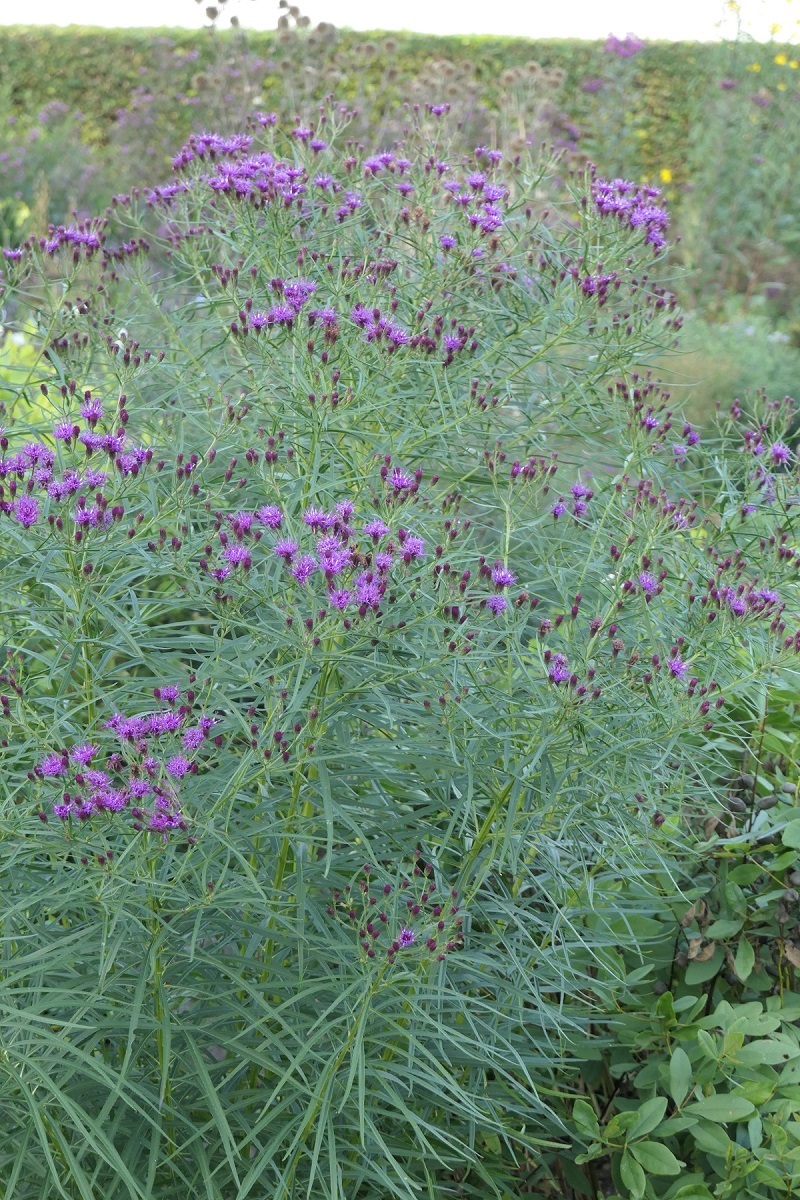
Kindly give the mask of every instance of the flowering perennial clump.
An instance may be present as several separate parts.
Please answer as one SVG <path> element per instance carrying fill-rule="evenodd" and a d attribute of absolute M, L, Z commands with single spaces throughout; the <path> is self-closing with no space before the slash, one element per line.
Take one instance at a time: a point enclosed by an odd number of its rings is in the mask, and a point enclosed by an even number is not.
<path fill-rule="evenodd" d="M 669 225 L 656 188 L 574 174 L 566 203 L 542 209 L 546 163 L 479 144 L 459 155 L 449 145 L 447 102 L 407 108 L 402 143 L 362 148 L 348 135 L 348 113 L 334 104 L 287 127 L 259 112 L 239 132 L 195 134 L 173 158 L 174 178 L 116 197 L 100 220 L 50 231 L 3 258 L 2 301 L 8 327 L 36 331 L 34 361 L 3 386 L 0 440 L 0 537 L 5 545 L 0 625 L 9 657 L 0 678 L 0 753 L 4 782 L 5 955 L 47 1000 L 18 1015 L 40 1079 L 54 1079 L 46 1122 L 61 1138 L 53 1169 L 30 1138 L 32 1101 L 15 1092 L 0 1174 L 41 1181 L 64 1162 L 77 1163 L 94 1188 L 143 1187 L 157 1200 L 177 1194 L 382 1195 L 484 1190 L 483 1143 L 494 1136 L 522 1162 L 538 1160 L 563 1047 L 619 989 L 622 955 L 638 953 L 634 884 L 658 900 L 698 810 L 716 817 L 720 763 L 764 715 L 764 684 L 798 661 L 798 468 L 789 400 L 734 402 L 702 437 L 643 363 L 674 343 L 682 318 L 664 275 Z M 70 1030 L 61 1058 L 51 1057 L 54 1027 Z"/>

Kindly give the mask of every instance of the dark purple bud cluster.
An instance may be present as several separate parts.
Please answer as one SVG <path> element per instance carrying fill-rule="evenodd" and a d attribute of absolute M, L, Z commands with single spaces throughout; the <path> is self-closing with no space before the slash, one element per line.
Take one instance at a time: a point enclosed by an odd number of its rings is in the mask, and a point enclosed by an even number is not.
<path fill-rule="evenodd" d="M 360 955 L 365 962 L 380 955 L 390 962 L 423 963 L 444 961 L 449 954 L 463 947 L 463 923 L 457 891 L 436 880 L 436 872 L 432 864 L 424 862 L 420 850 L 415 850 L 411 870 L 391 875 L 386 864 L 365 864 L 354 884 L 332 892 L 331 901 L 326 910 L 330 917 L 341 920 L 358 933 Z"/>

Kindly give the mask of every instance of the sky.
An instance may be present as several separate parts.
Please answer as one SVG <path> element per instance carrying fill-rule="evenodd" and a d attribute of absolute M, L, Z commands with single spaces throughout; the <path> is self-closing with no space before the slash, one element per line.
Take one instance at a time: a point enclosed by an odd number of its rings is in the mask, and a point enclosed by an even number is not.
<path fill-rule="evenodd" d="M 375 0 L 292 0 L 314 24 L 323 21 L 358 30 L 409 30 L 431 34 L 491 33 L 535 38 L 562 37 L 597 39 L 631 32 L 645 39 L 710 40 L 735 32 L 735 19 L 726 0 L 671 0 L 667 3 L 644 4 L 639 0 L 501 0 L 493 4 L 483 0 L 406 0 L 391 6 L 375 4 Z M 0 0 L 0 25 L 23 24 L 201 28 L 206 21 L 204 8 L 215 0 L 84 0 Z M 763 41 L 772 35 L 782 41 L 796 40 L 800 29 L 800 0 L 740 0 L 746 31 Z M 224 13 L 236 13 L 246 29 L 274 29 L 279 12 L 277 0 L 229 0 Z M 219 23 L 227 24 L 227 15 Z"/>

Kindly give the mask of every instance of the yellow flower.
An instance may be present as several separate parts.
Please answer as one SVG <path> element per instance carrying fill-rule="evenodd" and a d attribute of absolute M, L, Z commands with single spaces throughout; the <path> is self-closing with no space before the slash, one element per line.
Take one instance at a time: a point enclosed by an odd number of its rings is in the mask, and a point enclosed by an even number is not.
<path fill-rule="evenodd" d="M 751 71 L 756 73 L 761 71 L 761 66 L 760 62 L 756 62 L 748 65 L 747 70 Z"/>
<path fill-rule="evenodd" d="M 776 84 L 777 90 L 783 91 L 787 90 L 787 84 L 782 81 Z"/>
<path fill-rule="evenodd" d="M 791 60 L 788 65 L 792 69 L 798 69 L 798 66 L 800 66 L 800 62 L 797 60 Z"/>
<path fill-rule="evenodd" d="M 667 184 L 671 182 L 673 177 L 671 169 L 667 168 L 662 168 L 660 171 L 660 178 L 661 182 Z"/>
<path fill-rule="evenodd" d="M 788 58 L 785 53 L 781 52 L 774 57 L 774 62 L 778 65 L 782 66 L 787 64 Z"/>

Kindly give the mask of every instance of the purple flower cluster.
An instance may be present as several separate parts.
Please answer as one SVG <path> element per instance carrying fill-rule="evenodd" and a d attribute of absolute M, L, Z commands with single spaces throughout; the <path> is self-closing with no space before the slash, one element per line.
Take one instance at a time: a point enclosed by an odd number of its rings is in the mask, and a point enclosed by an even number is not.
<path fill-rule="evenodd" d="M 369 309 L 362 304 L 356 304 L 350 312 L 350 320 L 363 331 L 366 342 L 380 343 L 383 339 L 387 344 L 387 350 L 391 353 L 400 347 L 410 345 L 411 337 L 409 333 L 391 317 L 383 315 L 379 309 Z"/>
<path fill-rule="evenodd" d="M 589 503 L 594 495 L 593 491 L 577 480 L 571 487 L 572 501 L 572 514 L 574 518 L 579 519 L 587 516 Z M 562 496 L 550 509 L 554 519 L 557 519 L 567 511 L 567 504 Z"/>
<path fill-rule="evenodd" d="M 277 325 L 285 325 L 290 328 L 304 306 L 316 290 L 316 283 L 307 279 L 289 280 L 273 279 L 270 286 L 273 292 L 280 296 L 281 300 L 266 311 L 253 311 L 248 300 L 245 310 L 238 314 L 241 322 L 255 332 Z"/>
<path fill-rule="evenodd" d="M 633 57 L 640 53 L 645 47 L 646 43 L 633 34 L 629 32 L 623 40 L 613 35 L 609 35 L 604 45 L 604 52 L 623 58 L 628 58 Z"/>
<path fill-rule="evenodd" d="M 453 179 L 444 183 L 444 190 L 450 194 L 453 205 L 464 213 L 467 224 L 484 235 L 494 234 L 504 227 L 504 212 L 499 204 L 508 197 L 508 190 L 504 185 L 489 181 L 483 171 L 472 171 L 464 182 Z M 444 235 L 439 241 L 445 250 L 455 247 L 455 239 L 448 235 Z"/>
<path fill-rule="evenodd" d="M 651 186 L 641 186 L 623 179 L 608 180 L 596 177 L 592 183 L 592 197 L 596 211 L 602 216 L 612 216 L 632 230 L 642 230 L 645 234 L 645 242 L 659 252 L 666 244 L 665 233 L 670 222 L 666 210 L 655 205 L 654 201 L 661 193 L 661 189 Z"/>
<path fill-rule="evenodd" d="M 4 453 L 0 461 L 0 510 L 28 530 L 41 520 L 44 499 L 58 503 L 75 499 L 76 505 L 71 518 L 78 528 L 77 539 L 81 537 L 80 531 L 87 527 L 105 527 L 122 518 L 125 510 L 122 504 L 111 505 L 103 490 L 108 483 L 109 472 L 85 465 L 80 468 L 59 463 L 57 452 L 42 442 L 29 442 L 17 453 L 7 454 L 8 440 L 2 435 L 0 443 Z M 108 463 L 120 476 L 135 475 L 152 459 L 152 451 L 129 443 L 123 428 L 114 433 L 103 433 L 96 428 L 103 412 L 100 403 L 86 391 L 81 413 L 88 425 L 84 429 L 74 420 L 60 421 L 53 430 L 54 440 L 67 451 L 84 447 L 84 464 L 95 450 L 102 451 L 108 456 Z M 51 513 L 49 521 L 59 529 L 63 528 L 63 516 Z M 128 419 L 125 410 L 120 408 L 120 419 Z"/>
<path fill-rule="evenodd" d="M 180 170 L 196 159 L 214 159 L 221 156 L 230 156 L 239 154 L 248 150 L 252 144 L 252 137 L 245 134 L 236 134 L 229 136 L 207 133 L 190 136 L 188 142 L 178 152 L 172 160 L 172 165 L 175 170 Z"/>
<path fill-rule="evenodd" d="M 76 262 L 82 251 L 87 259 L 92 257 L 104 244 L 106 236 L 105 231 L 107 223 L 106 219 L 97 219 L 70 226 L 49 226 L 48 236 L 39 239 L 39 248 L 52 257 L 62 247 L 72 247 Z"/>
<path fill-rule="evenodd" d="M 620 281 L 616 272 L 585 275 L 581 280 L 581 289 L 584 295 L 596 298 L 600 307 L 606 302 L 610 288 L 617 289 L 620 285 Z"/>
<path fill-rule="evenodd" d="M 316 538 L 312 547 L 303 548 L 300 541 L 283 533 L 272 543 L 271 550 L 301 587 L 305 588 L 314 577 L 321 577 L 326 587 L 328 602 L 338 611 L 356 611 L 361 617 L 379 609 L 394 570 L 400 566 L 420 562 L 425 556 L 424 540 L 401 526 L 393 537 L 390 525 L 380 518 L 372 517 L 362 525 L 362 536 L 368 539 L 366 546 L 352 524 L 355 508 L 350 500 L 341 500 L 330 511 L 312 505 L 303 512 L 300 524 Z M 265 505 L 255 513 L 236 513 L 225 518 L 218 514 L 217 528 L 221 551 L 221 564 L 212 568 L 204 557 L 199 565 L 218 583 L 229 579 L 236 570 L 248 571 L 253 566 L 253 553 L 265 530 L 276 532 L 283 529 L 286 518 L 279 506 Z"/>
<path fill-rule="evenodd" d="M 128 716 L 117 712 L 104 726 L 112 731 L 117 745 L 99 761 L 100 746 L 90 743 L 79 743 L 68 749 L 46 754 L 34 770 L 33 777 L 58 782 L 63 791 L 52 807 L 53 814 L 62 821 L 74 819 L 83 822 L 100 815 L 129 811 L 136 830 L 146 829 L 166 836 L 172 830 L 186 831 L 188 826 L 179 804 L 180 780 L 198 770 L 197 753 L 209 737 L 214 721 L 204 715 L 191 724 L 193 692 L 187 693 L 187 703 L 176 707 L 180 694 L 177 687 L 169 685 L 155 690 L 157 698 L 167 702 L 168 707 L 142 716 Z"/>

